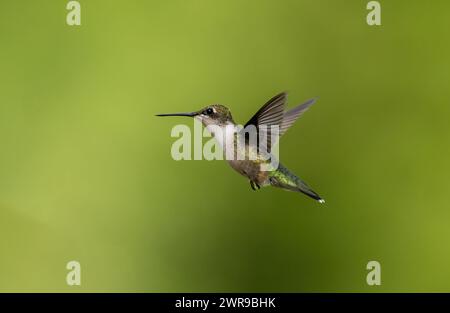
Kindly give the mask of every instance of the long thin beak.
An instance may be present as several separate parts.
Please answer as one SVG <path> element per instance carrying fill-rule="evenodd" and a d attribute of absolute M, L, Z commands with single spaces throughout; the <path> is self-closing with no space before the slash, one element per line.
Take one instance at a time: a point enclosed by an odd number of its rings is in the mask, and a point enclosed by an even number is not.
<path fill-rule="evenodd" d="M 187 113 L 176 113 L 162 114 L 158 114 L 155 116 L 163 116 L 161 117 L 168 116 L 184 116 L 193 117 L 199 114 L 196 112 L 189 112 Z"/>

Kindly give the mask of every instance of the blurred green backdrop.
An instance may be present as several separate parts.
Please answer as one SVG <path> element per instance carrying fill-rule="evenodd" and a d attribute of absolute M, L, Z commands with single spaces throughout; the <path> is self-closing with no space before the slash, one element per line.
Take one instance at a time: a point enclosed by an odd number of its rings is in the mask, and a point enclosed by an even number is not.
<path fill-rule="evenodd" d="M 19 1 L 5 0 L 0 3 L 0 235 L 0 288 L 4 291 L 113 291 L 168 292 L 245 291 L 304 292 L 450 291 L 449 125 L 450 28 L 449 1 L 382 1 L 382 27 L 366 25 L 366 1 L 182 0 L 158 1 L 81 1 L 81 27 L 66 26 L 66 0 Z M 327 199 L 323 206 L 302 195 L 269 188 L 254 193 L 245 179 L 234 173 L 224 161 L 172 161 L 170 128 L 181 121 L 194 125 L 191 120 L 154 118 L 155 113 L 195 110 L 213 102 L 229 105 L 236 121 L 243 123 L 268 99 L 283 89 L 290 91 L 289 106 L 318 95 L 318 103 L 281 139 L 281 160 Z M 366 283 L 366 263 L 372 259 L 382 263 L 382 286 L 369 288 Z M 82 266 L 82 287 L 66 286 L 66 262 L 77 259 Z"/>

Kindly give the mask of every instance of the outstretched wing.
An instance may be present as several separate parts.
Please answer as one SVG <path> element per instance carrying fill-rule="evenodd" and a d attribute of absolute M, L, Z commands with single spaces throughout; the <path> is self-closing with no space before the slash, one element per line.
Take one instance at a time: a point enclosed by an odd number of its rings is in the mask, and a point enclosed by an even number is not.
<path fill-rule="evenodd" d="M 280 124 L 279 135 L 280 137 L 284 134 L 303 113 L 308 110 L 311 105 L 315 103 L 316 99 L 314 98 L 313 98 L 302 104 L 297 106 L 290 110 L 284 113 L 284 114 L 281 125 Z"/>
<path fill-rule="evenodd" d="M 281 133 L 281 126 L 283 121 L 284 115 L 284 109 L 287 97 L 287 93 L 283 92 L 270 99 L 264 106 L 259 109 L 255 115 L 245 124 L 244 128 L 250 125 L 254 125 L 257 131 L 258 145 L 261 150 L 263 144 L 266 150 L 266 151 L 270 152 L 271 146 L 271 135 L 270 131 L 272 126 L 278 126 Z M 259 140 L 260 136 L 262 138 L 266 138 L 266 143 L 260 143 Z M 267 127 L 260 128 L 261 125 L 265 125 Z M 265 134 L 261 134 L 262 131 Z"/>

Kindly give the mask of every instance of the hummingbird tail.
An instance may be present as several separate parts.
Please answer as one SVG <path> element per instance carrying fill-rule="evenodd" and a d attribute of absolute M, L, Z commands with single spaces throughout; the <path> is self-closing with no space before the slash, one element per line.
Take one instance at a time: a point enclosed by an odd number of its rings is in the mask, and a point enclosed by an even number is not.
<path fill-rule="evenodd" d="M 299 178 L 299 182 L 297 185 L 297 191 L 301 192 L 306 195 L 316 200 L 320 203 L 325 203 L 325 200 L 323 199 L 314 191 L 307 185 L 302 181 Z"/>
<path fill-rule="evenodd" d="M 321 197 L 314 191 L 304 182 L 280 164 L 279 168 L 274 172 L 270 178 L 271 185 L 277 187 L 296 192 L 300 192 L 316 200 L 321 203 L 325 203 L 325 200 Z"/>

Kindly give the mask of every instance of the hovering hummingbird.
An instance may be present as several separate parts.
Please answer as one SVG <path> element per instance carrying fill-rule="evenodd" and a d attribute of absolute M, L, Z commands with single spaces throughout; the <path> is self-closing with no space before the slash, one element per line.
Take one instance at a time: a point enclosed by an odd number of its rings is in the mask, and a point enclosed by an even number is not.
<path fill-rule="evenodd" d="M 255 144 L 246 142 L 240 152 L 247 155 L 252 151 L 257 157 L 252 159 L 250 158 L 238 159 L 234 158 L 227 160 L 232 168 L 242 175 L 248 178 L 252 189 L 255 190 L 267 186 L 272 186 L 281 188 L 286 190 L 300 192 L 322 203 L 326 202 L 304 182 L 281 164 L 269 171 L 261 169 L 263 164 L 267 165 L 271 161 L 264 157 L 260 153 L 261 144 L 259 141 Z M 254 125 L 257 132 L 267 131 L 272 126 L 277 126 L 279 130 L 279 136 L 285 133 L 289 128 L 316 100 L 312 99 L 285 112 L 285 106 L 287 94 L 284 92 L 275 96 L 262 106 L 252 118 L 245 124 L 244 129 L 248 126 Z M 186 113 L 159 114 L 156 116 L 184 116 L 193 117 L 201 121 L 204 126 L 215 125 L 219 127 L 225 132 L 227 127 L 236 125 L 228 108 L 219 104 L 213 104 L 198 111 Z M 270 154 L 271 148 L 276 142 L 271 142 L 270 134 L 266 134 L 265 150 Z M 215 138 L 224 151 L 229 148 L 222 137 L 217 136 L 213 133 Z M 236 138 L 230 142 L 236 147 L 235 142 Z"/>

